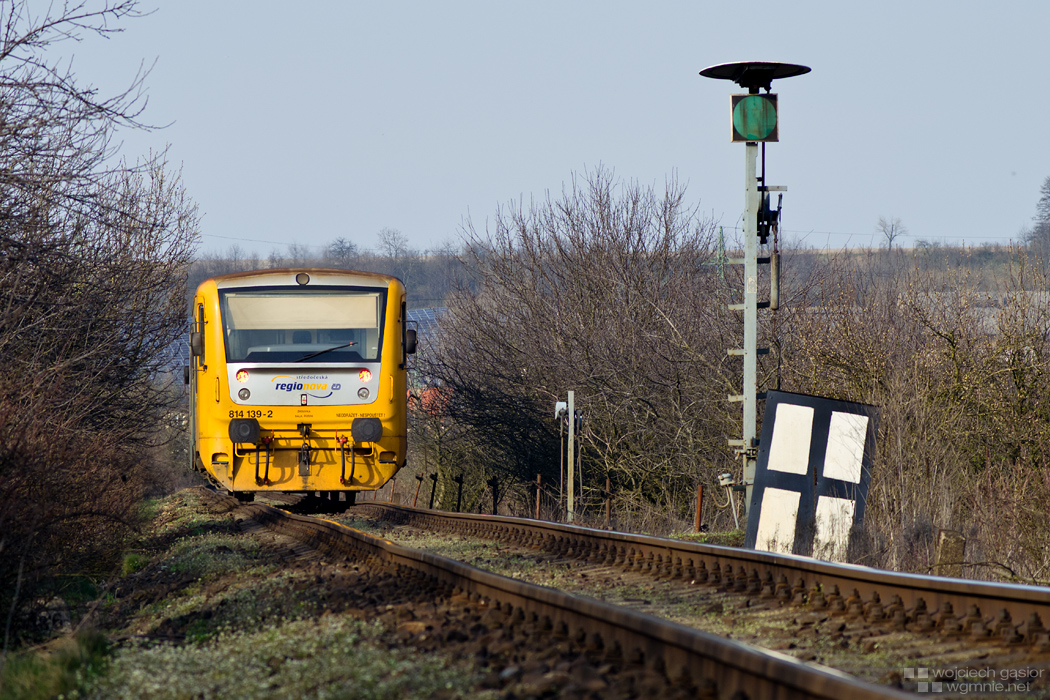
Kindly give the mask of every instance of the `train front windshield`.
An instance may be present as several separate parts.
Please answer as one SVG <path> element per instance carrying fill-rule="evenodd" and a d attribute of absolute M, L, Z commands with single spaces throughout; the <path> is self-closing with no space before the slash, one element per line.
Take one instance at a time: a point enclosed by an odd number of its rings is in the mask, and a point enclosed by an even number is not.
<path fill-rule="evenodd" d="M 220 303 L 228 362 L 258 362 L 349 363 L 379 361 L 382 338 L 382 320 L 385 309 L 386 291 L 381 289 L 339 288 L 281 288 L 252 288 L 220 290 Z"/>

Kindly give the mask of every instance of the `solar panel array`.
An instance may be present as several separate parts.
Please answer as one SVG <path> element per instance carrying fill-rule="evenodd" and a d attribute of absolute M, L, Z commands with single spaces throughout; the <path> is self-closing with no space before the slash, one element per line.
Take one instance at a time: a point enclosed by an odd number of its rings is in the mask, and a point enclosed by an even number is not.
<path fill-rule="evenodd" d="M 414 309 L 408 310 L 407 314 L 409 322 L 416 322 L 418 334 L 422 337 L 435 335 L 439 332 L 440 322 L 440 317 L 448 312 L 448 307 L 430 307 L 432 308 Z"/>
<path fill-rule="evenodd" d="M 181 371 L 182 366 L 190 364 L 190 349 L 187 335 L 180 335 L 169 347 L 166 352 L 167 356 L 166 364 L 170 366 L 173 370 L 178 369 Z"/>

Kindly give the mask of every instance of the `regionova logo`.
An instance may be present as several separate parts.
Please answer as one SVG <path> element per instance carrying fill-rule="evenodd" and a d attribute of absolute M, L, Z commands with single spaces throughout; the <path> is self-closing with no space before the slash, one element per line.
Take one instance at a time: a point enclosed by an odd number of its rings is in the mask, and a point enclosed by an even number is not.
<path fill-rule="evenodd" d="M 332 396 L 334 392 L 329 388 L 326 375 L 302 375 L 295 377 L 288 375 L 277 375 L 271 379 L 275 390 L 281 392 L 302 392 L 315 398 L 326 398 Z M 338 388 L 337 384 L 333 385 L 332 389 Z M 328 392 L 326 393 L 311 393 L 313 392 Z"/>

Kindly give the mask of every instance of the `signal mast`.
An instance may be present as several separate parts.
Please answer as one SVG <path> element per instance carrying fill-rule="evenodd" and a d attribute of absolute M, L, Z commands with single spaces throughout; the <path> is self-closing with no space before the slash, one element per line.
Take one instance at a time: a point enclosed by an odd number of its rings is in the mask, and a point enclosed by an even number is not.
<path fill-rule="evenodd" d="M 728 440 L 743 465 L 743 484 L 746 488 L 745 513 L 750 506 L 758 453 L 757 426 L 757 401 L 766 397 L 757 387 L 757 355 L 769 353 L 768 348 L 757 348 L 758 308 L 776 310 L 779 306 L 779 255 L 777 236 L 784 187 L 769 185 L 766 180 L 765 163 L 765 143 L 779 141 L 777 95 L 770 93 L 772 80 L 807 74 L 812 69 L 801 65 L 771 62 L 740 62 L 714 65 L 699 72 L 701 76 L 732 81 L 748 91 L 747 95 L 731 95 L 732 115 L 732 142 L 745 142 L 745 179 L 744 258 L 728 258 L 727 263 L 744 265 L 744 298 L 742 303 L 728 305 L 729 309 L 743 312 L 744 329 L 743 348 L 729 348 L 727 354 L 743 358 L 743 393 L 728 396 L 729 401 L 742 403 L 742 438 Z M 758 302 L 758 264 L 770 264 L 770 301 Z M 774 243 L 766 256 L 759 257 L 759 245 L 766 246 L 772 234 Z M 757 174 L 756 162 L 761 142 L 761 175 Z M 778 192 L 777 208 L 772 209 L 770 195 Z"/>

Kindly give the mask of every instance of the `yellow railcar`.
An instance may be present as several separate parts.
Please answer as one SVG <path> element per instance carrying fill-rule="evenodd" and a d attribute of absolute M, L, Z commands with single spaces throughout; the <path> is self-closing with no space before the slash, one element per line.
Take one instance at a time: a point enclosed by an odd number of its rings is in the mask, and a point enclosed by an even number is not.
<path fill-rule="evenodd" d="M 415 331 L 407 327 L 406 289 L 398 279 L 380 274 L 321 269 L 280 269 L 222 275 L 203 282 L 196 291 L 192 311 L 190 383 L 192 455 L 195 468 L 206 473 L 217 485 L 248 501 L 259 491 L 347 493 L 350 503 L 358 490 L 378 489 L 404 465 L 406 457 L 406 369 L 409 355 L 415 352 Z"/>

